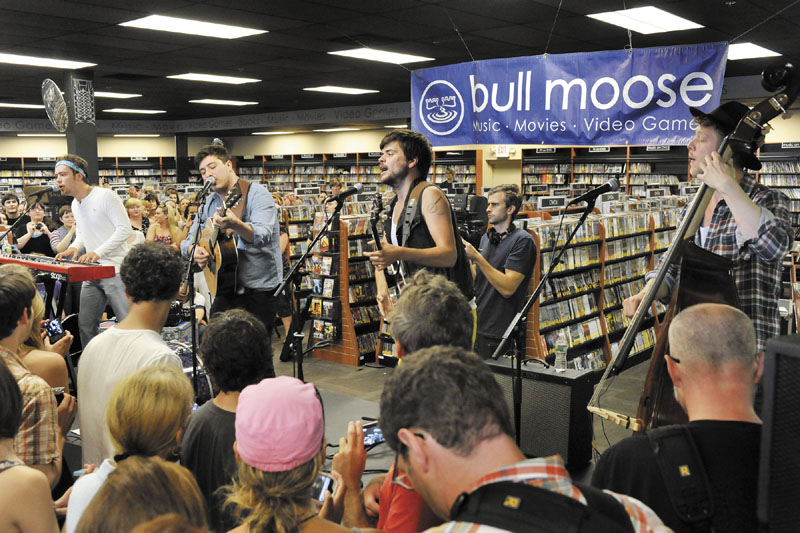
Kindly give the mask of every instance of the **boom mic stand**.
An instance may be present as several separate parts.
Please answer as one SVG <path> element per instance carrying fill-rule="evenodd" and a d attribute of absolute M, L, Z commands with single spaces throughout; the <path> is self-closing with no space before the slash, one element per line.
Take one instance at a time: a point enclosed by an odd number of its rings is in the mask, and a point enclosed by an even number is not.
<path fill-rule="evenodd" d="M 292 320 L 289 330 L 286 334 L 285 345 L 290 343 L 294 356 L 293 361 L 295 365 L 297 378 L 304 382 L 303 365 L 304 354 L 317 348 L 328 346 L 330 342 L 321 341 L 305 352 L 302 350 L 303 330 L 311 301 L 308 297 L 303 310 L 299 309 L 299 302 L 294 302 Z M 301 265 L 303 265 L 315 246 L 327 232 L 332 220 L 339 220 L 338 216 L 343 206 L 343 202 L 337 201 L 333 213 L 325 219 L 325 223 L 302 255 L 294 264 L 281 283 L 275 291 L 275 295 L 280 295 L 290 281 L 294 284 L 295 295 L 299 289 L 302 277 L 305 273 L 301 271 Z"/>
<path fill-rule="evenodd" d="M 595 205 L 596 197 L 587 200 L 587 205 L 578 222 L 553 260 L 549 268 L 521 310 L 514 318 L 501 339 L 495 351 L 492 355 L 492 359 L 496 360 L 503 354 L 503 350 L 509 338 L 513 335 L 515 342 L 515 349 L 514 353 L 515 365 L 513 375 L 513 409 L 517 446 L 521 441 L 521 417 L 522 395 L 522 368 L 524 349 L 524 337 L 527 315 L 533 305 L 537 301 L 544 286 L 551 274 L 560 262 L 561 257 L 577 232 L 582 226 Z M 544 363 L 545 367 L 550 366 L 539 358 L 530 358 L 526 360 L 532 360 Z"/>

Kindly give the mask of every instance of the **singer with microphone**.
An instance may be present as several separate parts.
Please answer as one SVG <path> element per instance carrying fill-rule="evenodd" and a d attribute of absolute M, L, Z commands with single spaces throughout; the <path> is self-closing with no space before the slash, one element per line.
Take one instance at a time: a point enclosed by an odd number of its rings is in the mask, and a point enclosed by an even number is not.
<path fill-rule="evenodd" d="M 487 209 L 488 221 L 492 225 L 480 241 L 480 252 L 465 240 L 463 240 L 467 255 L 473 264 L 477 310 L 477 334 L 473 351 L 485 358 L 492 357 L 506 329 L 524 304 L 536 260 L 536 247 L 532 236 L 526 230 L 516 228 L 513 222 L 522 204 L 519 186 L 507 184 L 495 187 L 489 192 Z"/>
<path fill-rule="evenodd" d="M 202 203 L 187 236 L 181 243 L 181 254 L 188 255 L 195 240 L 195 233 L 203 230 L 199 226 L 199 221 L 210 222 L 216 228 L 233 236 L 238 257 L 236 272 L 236 289 L 229 292 L 218 291 L 212 304 L 211 315 L 233 308 L 245 309 L 261 320 L 271 333 L 275 317 L 275 299 L 273 293 L 282 280 L 282 261 L 280 247 L 280 232 L 276 204 L 270 192 L 261 183 L 245 181 L 237 176 L 229 152 L 223 145 L 216 143 L 202 147 L 195 157 L 195 164 L 206 183 L 197 200 Z M 201 268 L 205 268 L 211 255 L 204 247 L 196 246 L 193 260 Z M 230 193 L 235 190 L 241 193 L 241 200 L 222 212 Z"/>

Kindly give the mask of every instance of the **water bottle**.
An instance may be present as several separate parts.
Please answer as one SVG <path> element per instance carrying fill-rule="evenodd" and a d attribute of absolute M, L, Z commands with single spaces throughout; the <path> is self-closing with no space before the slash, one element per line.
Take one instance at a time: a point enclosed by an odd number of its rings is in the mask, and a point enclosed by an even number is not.
<path fill-rule="evenodd" d="M 567 360 L 566 356 L 569 345 L 567 335 L 565 329 L 559 330 L 555 346 L 555 368 L 557 372 L 562 372 L 566 370 L 567 366 Z"/>
<path fill-rule="evenodd" d="M 12 246 L 10 245 L 8 241 L 8 237 L 7 236 L 3 239 L 2 244 L 2 253 L 7 254 L 11 254 L 12 252 Z"/>

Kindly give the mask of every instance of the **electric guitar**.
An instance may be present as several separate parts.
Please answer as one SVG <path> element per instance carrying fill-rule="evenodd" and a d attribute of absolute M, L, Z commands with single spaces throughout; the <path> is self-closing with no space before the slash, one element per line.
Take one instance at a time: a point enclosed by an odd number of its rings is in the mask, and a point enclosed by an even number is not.
<path fill-rule="evenodd" d="M 199 245 L 209 252 L 210 256 L 203 272 L 210 292 L 214 297 L 219 293 L 233 293 L 236 289 L 237 279 L 238 253 L 233 232 L 222 231 L 214 226 L 210 216 L 201 234 Z M 241 192 L 237 188 L 231 191 L 219 212 L 220 216 L 224 217 L 228 209 L 233 208 L 241 199 Z"/>
<path fill-rule="evenodd" d="M 373 199 L 373 205 L 370 216 L 370 226 L 373 239 L 377 250 L 382 250 L 381 237 L 385 232 L 384 225 L 388 217 L 384 209 L 382 197 L 380 193 L 376 193 Z M 398 276 L 396 280 L 399 292 L 407 285 L 403 262 L 398 262 L 395 264 L 389 265 L 386 269 L 386 273 L 392 276 Z"/>

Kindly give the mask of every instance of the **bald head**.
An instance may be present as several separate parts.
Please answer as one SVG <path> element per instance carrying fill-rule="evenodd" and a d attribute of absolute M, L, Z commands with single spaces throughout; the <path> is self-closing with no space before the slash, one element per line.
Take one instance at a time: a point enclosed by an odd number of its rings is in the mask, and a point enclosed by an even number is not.
<path fill-rule="evenodd" d="M 681 360 L 682 364 L 689 366 L 704 364 L 715 367 L 736 363 L 749 367 L 756 361 L 756 344 L 754 327 L 751 320 L 741 311 L 728 305 L 707 303 L 691 306 L 680 312 L 672 321 L 669 332 L 670 355 Z"/>

